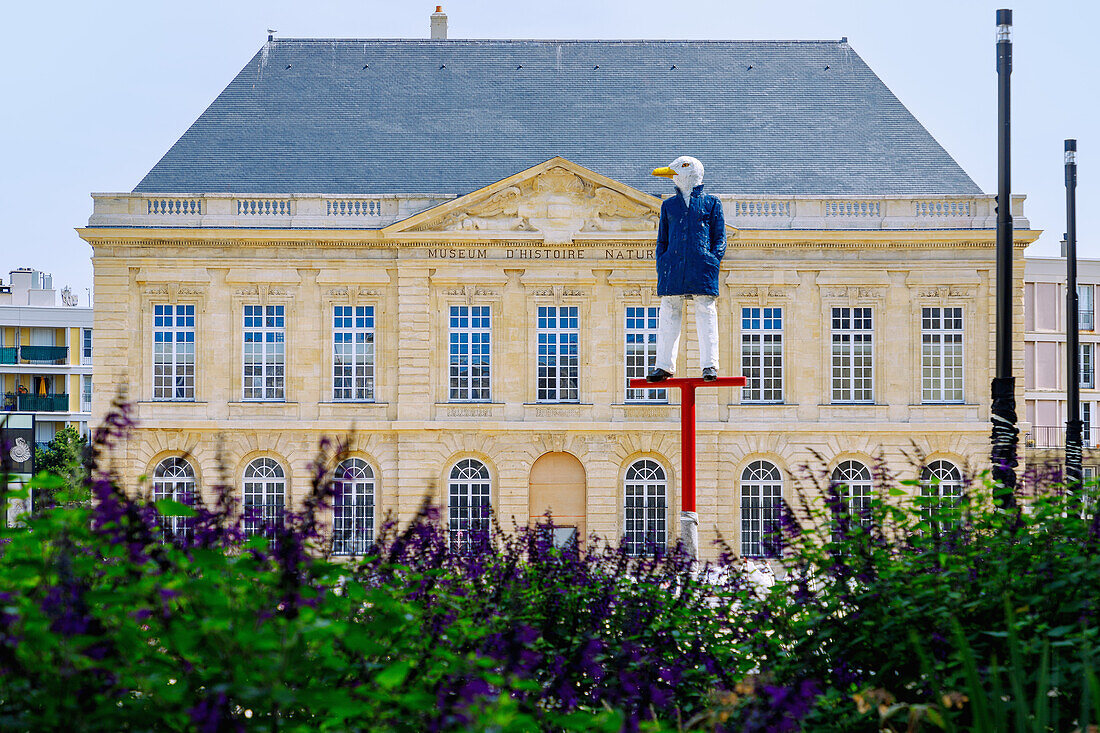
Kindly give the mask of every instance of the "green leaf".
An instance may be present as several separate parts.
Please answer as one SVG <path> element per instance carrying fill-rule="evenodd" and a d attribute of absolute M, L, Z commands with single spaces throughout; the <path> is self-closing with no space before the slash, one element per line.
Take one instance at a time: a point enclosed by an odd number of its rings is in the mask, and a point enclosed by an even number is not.
<path fill-rule="evenodd" d="M 406 660 L 402 660 L 393 664 L 378 674 L 375 678 L 375 682 L 386 689 L 393 689 L 402 684 L 406 678 L 410 669 L 410 663 Z"/>
<path fill-rule="evenodd" d="M 64 488 L 66 484 L 63 478 L 43 471 L 36 475 L 27 482 L 26 487 L 30 489 L 51 490 Z"/>
<path fill-rule="evenodd" d="M 192 517 L 196 516 L 196 512 L 192 507 L 177 501 L 170 499 L 160 499 L 153 503 L 160 514 L 164 516 L 173 516 Z"/>

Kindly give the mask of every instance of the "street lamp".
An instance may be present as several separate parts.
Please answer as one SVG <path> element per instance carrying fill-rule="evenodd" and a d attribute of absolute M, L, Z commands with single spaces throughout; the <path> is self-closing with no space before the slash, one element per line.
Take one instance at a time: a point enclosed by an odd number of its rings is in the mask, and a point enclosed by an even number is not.
<path fill-rule="evenodd" d="M 1005 507 L 1015 506 L 1017 430 L 1016 423 L 1014 379 L 1012 375 L 1013 247 L 1013 225 L 1011 215 L 1010 169 L 1010 82 L 1012 47 L 1011 40 L 1012 10 L 1000 9 L 996 11 L 997 31 L 998 119 L 998 183 L 996 239 L 996 370 L 992 385 L 992 472 L 995 483 L 995 498 Z"/>
<path fill-rule="evenodd" d="M 1067 316 L 1066 320 L 1067 350 L 1067 408 L 1065 458 L 1067 488 L 1074 491 L 1082 485 L 1082 437 L 1083 425 L 1080 415 L 1079 308 L 1077 290 L 1075 191 L 1076 185 L 1076 140 L 1068 138 L 1065 142 L 1066 235 L 1067 285 L 1066 300 Z"/>

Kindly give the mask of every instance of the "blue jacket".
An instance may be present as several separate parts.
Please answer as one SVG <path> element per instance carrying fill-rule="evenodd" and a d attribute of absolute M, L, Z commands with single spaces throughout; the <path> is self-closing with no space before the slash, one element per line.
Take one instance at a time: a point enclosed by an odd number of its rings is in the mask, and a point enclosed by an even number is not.
<path fill-rule="evenodd" d="M 703 186 L 699 185 L 692 190 L 689 206 L 679 192 L 662 203 L 657 237 L 656 260 L 658 279 L 658 295 L 709 295 L 715 297 L 719 295 L 718 278 L 720 262 L 726 251 L 726 236 L 723 210 L 720 200 L 702 192 Z"/>

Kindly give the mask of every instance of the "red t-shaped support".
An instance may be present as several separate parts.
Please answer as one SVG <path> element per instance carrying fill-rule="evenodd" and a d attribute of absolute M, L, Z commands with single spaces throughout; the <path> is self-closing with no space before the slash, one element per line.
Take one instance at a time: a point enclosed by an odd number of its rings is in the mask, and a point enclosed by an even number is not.
<path fill-rule="evenodd" d="M 746 385 L 746 377 L 720 377 L 709 382 L 701 378 L 672 378 L 656 383 L 647 382 L 644 378 L 631 379 L 628 386 L 638 389 L 680 388 L 682 397 L 681 406 L 682 493 L 681 511 L 696 512 L 696 495 L 695 478 L 696 474 L 695 391 L 697 387 L 719 386 L 740 387 Z"/>

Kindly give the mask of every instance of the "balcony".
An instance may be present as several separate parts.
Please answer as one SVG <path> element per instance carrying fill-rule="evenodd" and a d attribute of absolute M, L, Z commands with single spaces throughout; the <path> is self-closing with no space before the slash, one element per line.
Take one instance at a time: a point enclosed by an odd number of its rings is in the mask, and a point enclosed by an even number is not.
<path fill-rule="evenodd" d="M 9 392 L 4 395 L 3 408 L 6 411 L 16 410 L 22 412 L 69 412 L 69 394 L 36 395 L 32 394 L 19 394 Z"/>
<path fill-rule="evenodd" d="M 67 359 L 68 353 L 68 347 L 62 346 L 25 346 L 18 347 L 19 351 L 19 358 L 23 361 L 35 363 L 63 362 Z"/>
<path fill-rule="evenodd" d="M 18 354 L 18 347 L 0 347 L 0 364 L 17 364 L 19 359 Z"/>
<path fill-rule="evenodd" d="M 1065 425 L 1059 426 L 1033 426 L 1030 431 L 1024 434 L 1024 444 L 1026 448 L 1047 449 L 1063 449 L 1065 445 L 1065 436 L 1066 430 Z M 1086 429 L 1082 437 L 1082 448 L 1096 447 L 1097 443 L 1092 438 L 1091 431 Z"/>

